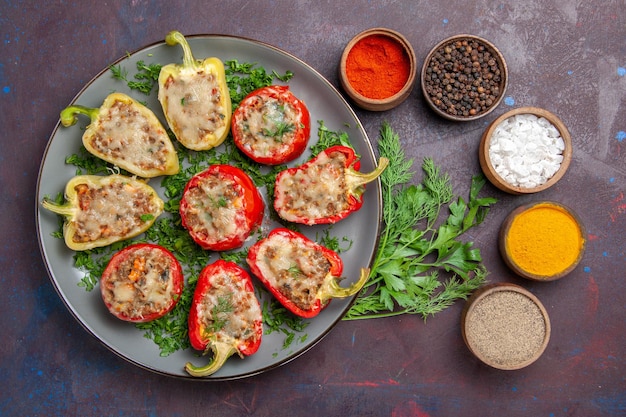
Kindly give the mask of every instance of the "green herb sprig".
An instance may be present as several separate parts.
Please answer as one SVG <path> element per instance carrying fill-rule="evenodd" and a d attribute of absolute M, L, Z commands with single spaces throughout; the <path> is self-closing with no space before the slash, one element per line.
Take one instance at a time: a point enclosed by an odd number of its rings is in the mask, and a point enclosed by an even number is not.
<path fill-rule="evenodd" d="M 139 91 L 146 95 L 150 95 L 153 89 L 157 85 L 159 75 L 162 65 L 154 63 L 146 64 L 143 60 L 139 60 L 136 64 L 136 70 L 137 70 L 132 79 L 128 79 L 128 70 L 120 64 L 116 65 L 111 65 L 109 68 L 112 74 L 113 78 L 126 82 L 130 89 Z"/>
<path fill-rule="evenodd" d="M 264 320 L 264 334 L 271 334 L 277 332 L 283 333 L 285 337 L 282 348 L 287 349 L 295 341 L 302 343 L 307 340 L 307 333 L 302 334 L 296 341 L 296 333 L 300 333 L 305 330 L 309 323 L 292 314 L 277 301 L 273 298 L 263 302 L 262 308 L 262 312 Z"/>
<path fill-rule="evenodd" d="M 382 124 L 378 144 L 380 155 L 389 158 L 390 164 L 381 176 L 383 199 L 383 227 L 376 256 L 372 266 L 369 280 L 344 318 L 350 320 L 386 317 L 404 314 L 418 314 L 426 318 L 448 307 L 459 299 L 465 299 L 486 280 L 487 271 L 482 262 L 480 251 L 470 242 L 461 241 L 460 236 L 483 221 L 495 199 L 487 197 L 479 199 L 478 194 L 485 183 L 484 176 L 473 176 L 468 203 L 460 197 L 454 197 L 448 174 L 442 174 L 431 158 L 424 158 L 422 165 L 424 179 L 420 185 L 411 185 L 413 160 L 407 158 L 401 146 L 399 137 L 386 122 Z M 442 219 L 445 206 L 449 209 L 448 217 Z"/>
<path fill-rule="evenodd" d="M 241 63 L 237 60 L 229 60 L 224 62 L 226 74 L 226 81 L 229 87 L 229 91 L 234 110 L 247 94 L 259 88 L 271 85 L 275 79 L 285 82 L 289 81 L 294 76 L 293 72 L 287 70 L 283 75 L 273 71 L 269 74 L 264 67 L 259 66 L 255 63 Z"/>

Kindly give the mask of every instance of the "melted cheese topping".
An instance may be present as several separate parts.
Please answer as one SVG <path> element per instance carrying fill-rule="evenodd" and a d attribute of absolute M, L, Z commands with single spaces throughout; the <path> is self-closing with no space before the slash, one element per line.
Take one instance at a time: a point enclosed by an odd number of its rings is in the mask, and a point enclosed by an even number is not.
<path fill-rule="evenodd" d="M 330 217 L 341 213 L 349 208 L 348 192 L 345 180 L 345 155 L 339 151 L 330 156 L 322 152 L 319 157 L 303 169 L 297 169 L 291 174 L 281 175 L 276 185 L 276 197 L 275 206 L 282 219 L 299 222 L 304 218 L 312 220 L 322 218 Z"/>
<path fill-rule="evenodd" d="M 261 336 L 256 333 L 255 322 L 261 320 L 262 315 L 260 306 L 253 291 L 248 291 L 243 280 L 234 277 L 223 271 L 210 276 L 211 289 L 205 293 L 201 303 L 196 304 L 198 316 L 207 332 L 214 333 L 213 337 L 220 341 L 226 342 L 232 345 L 237 345 L 242 341 Z"/>
<path fill-rule="evenodd" d="M 313 243 L 300 239 L 289 238 L 280 234 L 274 234 L 265 239 L 259 248 L 257 255 L 257 265 L 263 277 L 268 281 L 269 285 L 279 290 L 284 296 L 292 301 L 300 308 L 304 310 L 310 310 L 314 305 L 319 289 L 330 272 L 331 263 L 324 257 L 322 252 L 316 249 Z"/>
<path fill-rule="evenodd" d="M 214 74 L 207 72 L 188 72 L 181 72 L 180 77 L 170 77 L 161 91 L 167 103 L 167 109 L 168 119 L 178 139 L 185 145 L 197 145 L 203 142 L 207 135 L 219 135 L 218 131 L 222 130 L 226 127 L 225 120 L 225 110 L 221 103 L 222 98 L 218 81 Z"/>
<path fill-rule="evenodd" d="M 134 320 L 138 320 L 149 315 L 163 311 L 170 307 L 177 297 L 177 293 L 174 284 L 172 262 L 170 258 L 160 250 L 149 248 L 140 248 L 130 253 L 131 255 L 124 259 L 102 284 L 103 288 L 102 294 L 105 302 L 113 312 L 120 313 Z"/>
<path fill-rule="evenodd" d="M 187 228 L 199 235 L 206 236 L 206 241 L 210 244 L 220 242 L 227 238 L 238 236 L 244 241 L 250 231 L 247 226 L 243 195 L 243 191 L 239 185 L 230 179 L 219 176 L 216 172 L 202 178 L 195 187 L 189 189 L 183 197 L 187 203 L 184 213 Z"/>
<path fill-rule="evenodd" d="M 160 209 L 155 201 L 153 194 L 143 188 L 135 186 L 128 182 L 111 182 L 96 186 L 92 184 L 84 183 L 80 184 L 75 187 L 77 194 L 79 209 L 73 221 L 75 227 L 74 242 L 90 242 L 111 237 L 125 237 L 140 229 L 145 223 L 144 215 L 150 214 L 156 217 L 160 214 Z"/>
<path fill-rule="evenodd" d="M 241 134 L 241 145 L 251 153 L 259 157 L 270 157 L 274 155 L 281 155 L 290 151 L 297 132 L 301 125 L 302 115 L 294 106 L 287 102 L 273 97 L 258 96 L 251 97 L 240 108 L 236 122 L 236 127 Z"/>
<path fill-rule="evenodd" d="M 132 104 L 118 100 L 111 107 L 101 110 L 95 132 L 90 143 L 93 148 L 107 160 L 114 163 L 120 162 L 145 170 L 155 169 L 164 171 L 169 153 L 167 145 L 168 138 L 164 129 L 160 125 L 155 125 Z"/>

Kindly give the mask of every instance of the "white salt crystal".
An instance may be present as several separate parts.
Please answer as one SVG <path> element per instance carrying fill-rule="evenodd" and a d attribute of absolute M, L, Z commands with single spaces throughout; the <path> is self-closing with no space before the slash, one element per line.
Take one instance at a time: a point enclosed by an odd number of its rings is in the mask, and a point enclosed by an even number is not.
<path fill-rule="evenodd" d="M 546 119 L 532 114 L 520 114 L 508 118 L 499 124 L 494 130 L 491 140 L 489 155 L 492 164 L 497 173 L 508 183 L 514 186 L 532 188 L 542 184 L 548 180 L 558 171 L 563 159 L 562 155 L 565 145 L 556 127 Z"/>

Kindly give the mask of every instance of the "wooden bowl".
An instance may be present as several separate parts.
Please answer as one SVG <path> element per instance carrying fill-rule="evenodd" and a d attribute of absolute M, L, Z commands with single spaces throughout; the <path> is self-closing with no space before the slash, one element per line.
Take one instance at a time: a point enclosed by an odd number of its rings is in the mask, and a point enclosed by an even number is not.
<path fill-rule="evenodd" d="M 482 362 L 494 368 L 502 370 L 517 370 L 532 364 L 542 355 L 548 344 L 551 333 L 550 321 L 546 310 L 537 297 L 522 287 L 509 283 L 498 283 L 485 286 L 479 289 L 468 299 L 462 311 L 461 326 L 464 341 L 469 350 Z"/>
<path fill-rule="evenodd" d="M 586 230 L 579 216 L 572 210 L 563 204 L 551 201 L 541 201 L 520 206 L 515 209 L 506 217 L 501 226 L 499 234 L 499 249 L 504 262 L 519 276 L 536 281 L 552 281 L 562 278 L 575 269 L 582 259 L 586 246 Z M 535 246 L 534 251 L 541 253 L 540 258 L 529 261 L 519 259 L 517 254 L 527 254 L 530 246 Z M 533 210 L 542 210 L 550 216 L 549 220 L 545 220 L 546 226 L 535 220 Z M 513 240 L 510 233 L 514 228 L 517 237 Z M 540 265 L 544 271 L 540 271 L 535 265 Z M 529 215 L 525 219 L 519 216 Z M 549 269 L 546 265 L 555 265 Z M 537 247 L 544 247 L 539 252 Z"/>
<path fill-rule="evenodd" d="M 393 30 L 385 28 L 374 28 L 363 31 L 349 41 L 342 54 L 339 67 L 339 79 L 343 89 L 356 105 L 366 110 L 375 111 L 384 111 L 389 110 L 397 106 L 406 100 L 409 96 L 413 88 L 415 82 L 417 65 L 416 58 L 413 48 L 405 37 L 399 33 Z M 394 94 L 388 97 L 380 98 L 371 98 L 364 95 L 357 91 L 351 84 L 346 70 L 347 66 L 348 56 L 353 47 L 360 41 L 368 37 L 377 35 L 387 37 L 401 46 L 405 52 L 409 61 L 409 70 L 408 77 L 403 87 Z"/>
<path fill-rule="evenodd" d="M 483 117 L 492 112 L 501 102 L 505 94 L 508 84 L 508 68 L 503 55 L 495 45 L 483 38 L 468 34 L 459 34 L 443 40 L 432 48 L 424 61 L 421 73 L 421 86 L 424 97 L 429 107 L 437 114 L 446 119 L 454 121 L 472 121 Z M 465 41 L 476 43 L 478 47 L 489 53 L 494 62 L 486 68 L 478 67 L 474 76 L 475 71 L 469 70 L 469 74 L 463 74 L 478 84 L 472 82 L 467 93 L 474 96 L 467 99 L 473 102 L 477 99 L 481 104 L 474 114 L 471 109 L 455 109 L 453 114 L 449 107 L 466 101 L 456 97 L 451 103 L 444 100 L 451 97 L 445 95 L 444 89 L 451 87 L 447 85 L 451 76 L 453 81 L 459 81 L 459 76 L 464 73 L 465 65 L 462 70 L 441 67 L 436 70 L 431 67 L 431 62 L 435 62 L 440 58 L 447 59 L 446 48 L 453 46 L 458 42 Z M 484 78 L 481 70 L 492 72 L 493 77 L 500 77 L 491 88 L 498 87 L 498 94 L 491 97 L 480 96 L 486 92 L 478 89 L 488 87 L 487 83 L 483 84 Z M 475 48 L 474 53 L 485 54 Z M 497 69 L 500 75 L 493 75 Z M 432 73 L 439 70 L 442 74 Z M 464 85 L 469 81 L 461 80 Z M 459 62 L 450 58 L 450 62 Z M 480 63 L 480 58 L 476 57 L 475 59 Z"/>
<path fill-rule="evenodd" d="M 480 165 L 484 174 L 494 186 L 508 193 L 517 195 L 535 193 L 548 189 L 559 181 L 566 172 L 571 162 L 573 149 L 571 137 L 569 131 L 560 119 L 552 113 L 544 109 L 535 107 L 521 107 L 509 111 L 503 114 L 494 120 L 483 133 L 479 147 L 479 157 Z M 563 159 L 557 172 L 545 182 L 543 184 L 530 188 L 514 185 L 504 179 L 497 171 L 490 157 L 489 152 L 492 142 L 493 133 L 500 124 L 509 118 L 521 114 L 530 114 L 547 119 L 559 132 L 565 146 L 562 155 Z"/>

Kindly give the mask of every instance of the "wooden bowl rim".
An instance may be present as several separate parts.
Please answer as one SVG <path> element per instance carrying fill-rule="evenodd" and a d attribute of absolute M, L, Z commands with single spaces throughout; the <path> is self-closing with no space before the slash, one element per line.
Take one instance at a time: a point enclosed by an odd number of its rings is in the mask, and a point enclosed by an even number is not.
<path fill-rule="evenodd" d="M 423 95 L 429 107 L 440 116 L 451 121 L 471 121 L 479 119 L 493 112 L 499 105 L 504 98 L 509 82 L 508 66 L 502 52 L 490 41 L 480 36 L 469 34 L 457 34 L 442 40 L 433 47 L 428 53 L 422 65 L 421 76 L 421 87 Z M 463 39 L 471 39 L 479 42 L 490 48 L 492 53 L 494 53 L 501 67 L 501 71 L 504 79 L 502 83 L 501 91 L 500 95 L 490 108 L 483 112 L 472 116 L 454 116 L 438 108 L 432 101 L 426 90 L 425 77 L 426 71 L 433 54 L 440 48 L 455 41 Z"/>
<path fill-rule="evenodd" d="M 548 313 L 543 304 L 532 292 L 516 284 L 503 282 L 498 283 L 488 284 L 475 291 L 466 302 L 462 311 L 461 323 L 462 335 L 465 343 L 469 350 L 480 360 L 487 365 L 500 370 L 517 370 L 528 366 L 536 361 L 544 352 L 549 342 L 551 335 L 551 325 Z M 504 365 L 493 363 L 472 345 L 467 335 L 467 326 L 474 308 L 477 302 L 495 293 L 509 291 L 518 293 L 527 297 L 538 307 L 544 320 L 545 328 L 544 340 L 538 350 L 527 360 L 516 364 Z"/>
<path fill-rule="evenodd" d="M 382 27 L 377 27 L 365 30 L 359 33 L 352 38 L 345 47 L 341 56 L 339 68 L 339 77 L 341 85 L 346 92 L 355 102 L 359 106 L 367 110 L 388 110 L 400 104 L 408 98 L 414 86 L 417 72 L 416 56 L 413 48 L 407 38 L 400 33 L 394 30 Z M 401 44 L 408 56 L 410 67 L 409 76 L 404 86 L 398 92 L 391 96 L 383 99 L 375 99 L 364 96 L 355 90 L 351 85 L 348 79 L 346 71 L 346 66 L 347 58 L 351 50 L 357 42 L 365 38 L 374 35 L 382 35 L 388 37 Z"/>
<path fill-rule="evenodd" d="M 553 113 L 545 109 L 531 106 L 512 109 L 501 115 L 492 122 L 482 134 L 479 150 L 479 161 L 483 172 L 493 185 L 505 192 L 518 195 L 535 193 L 543 191 L 551 187 L 559 181 L 567 171 L 571 162 L 573 153 L 573 147 L 570 132 L 560 118 Z M 489 149 L 493 133 L 499 124 L 508 118 L 520 114 L 533 114 L 539 117 L 544 117 L 557 128 L 564 142 L 565 146 L 563 153 L 563 160 L 559 168 L 555 174 L 543 184 L 533 188 L 529 188 L 514 186 L 506 182 L 496 171 L 489 157 Z"/>
<path fill-rule="evenodd" d="M 542 282 L 554 281 L 563 278 L 572 272 L 580 263 L 587 246 L 586 229 L 580 217 L 576 212 L 566 205 L 558 202 L 547 200 L 543 200 L 520 205 L 511 211 L 504 220 L 500 228 L 499 235 L 498 247 L 505 264 L 519 276 L 530 280 Z M 506 239 L 512 223 L 517 216 L 540 205 L 550 205 L 558 207 L 563 210 L 573 218 L 579 229 L 582 239 L 582 245 L 578 255 L 574 262 L 564 270 L 554 275 L 546 276 L 536 274 L 526 271 L 514 262 L 511 257 L 506 245 Z"/>

